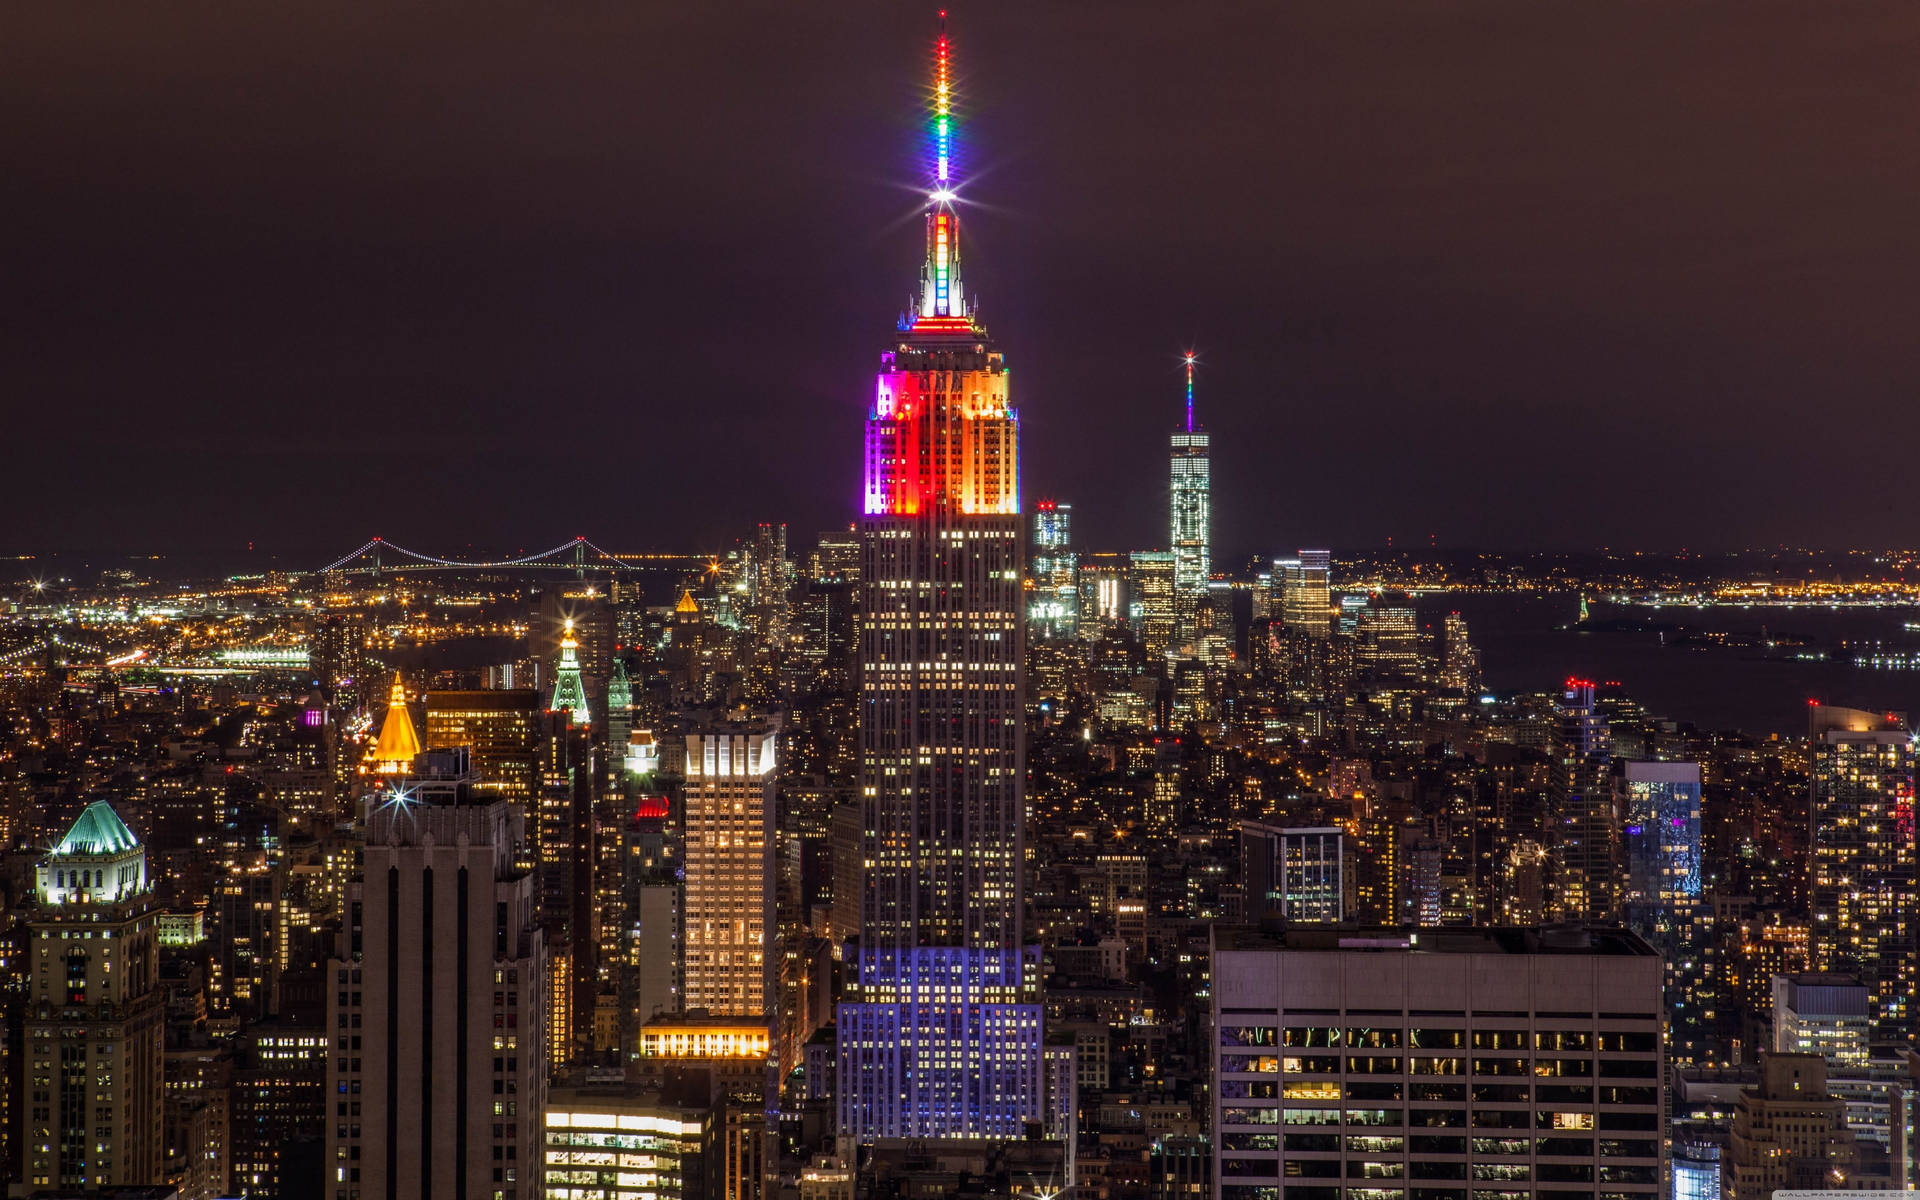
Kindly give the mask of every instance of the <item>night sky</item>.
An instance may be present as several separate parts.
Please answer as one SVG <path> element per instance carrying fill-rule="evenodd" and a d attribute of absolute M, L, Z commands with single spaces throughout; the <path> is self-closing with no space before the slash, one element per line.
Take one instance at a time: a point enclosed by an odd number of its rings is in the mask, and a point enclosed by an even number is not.
<path fill-rule="evenodd" d="M 1200 351 L 1200 413 L 1213 435 L 1217 559 L 1308 544 L 1536 547 L 1916 544 L 1912 464 L 1920 418 L 1920 5 L 1486 0 L 1180 4 L 955 2 L 952 29 L 960 88 L 964 277 L 1014 369 L 1026 494 L 1071 500 L 1087 548 L 1147 548 L 1166 540 L 1165 437 L 1181 411 L 1180 351 Z M 325 561 L 376 533 L 422 550 L 549 545 L 581 532 L 614 549 L 716 549 L 758 519 L 788 520 L 799 542 L 854 517 L 861 424 L 879 354 L 915 280 L 931 3 L 590 3 L 12 5 L 0 26 L 0 391 L 6 398 L 0 551 L 276 549 Z"/>

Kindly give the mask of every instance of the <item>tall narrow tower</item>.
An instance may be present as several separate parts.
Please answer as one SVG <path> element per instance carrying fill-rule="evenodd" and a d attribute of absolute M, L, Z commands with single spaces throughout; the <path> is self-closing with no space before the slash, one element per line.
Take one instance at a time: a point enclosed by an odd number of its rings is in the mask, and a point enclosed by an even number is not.
<path fill-rule="evenodd" d="M 937 50 L 926 254 L 915 311 L 901 319 L 893 346 L 885 352 L 866 429 L 860 632 L 861 926 L 847 998 L 838 1012 L 840 1132 L 865 1142 L 882 1137 L 1020 1137 L 1043 1112 L 1039 951 L 1023 938 L 1023 531 L 1017 490 L 1017 413 L 1009 401 L 1007 367 L 964 299 L 954 198 L 948 41 L 943 16 Z"/>
<path fill-rule="evenodd" d="M 568 710 L 571 725 L 578 727 L 588 726 L 591 718 L 579 658 L 579 643 L 574 631 L 574 621 L 567 617 L 560 645 L 554 692 L 549 708 L 554 711 Z"/>
<path fill-rule="evenodd" d="M 1210 552 L 1210 436 L 1196 424 L 1194 405 L 1194 353 L 1185 355 L 1186 381 L 1186 413 L 1184 426 L 1170 437 L 1170 540 L 1175 569 L 1176 636 L 1183 642 L 1197 635 L 1197 612 L 1207 593 L 1211 569 Z"/>

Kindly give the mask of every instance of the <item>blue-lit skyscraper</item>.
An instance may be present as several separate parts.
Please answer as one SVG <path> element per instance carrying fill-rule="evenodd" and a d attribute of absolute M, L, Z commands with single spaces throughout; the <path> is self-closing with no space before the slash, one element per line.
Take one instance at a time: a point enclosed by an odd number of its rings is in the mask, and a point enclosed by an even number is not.
<path fill-rule="evenodd" d="M 861 582 L 859 727 L 861 818 L 860 933 L 846 956 L 851 974 L 837 1020 L 839 1133 L 865 1143 L 882 1137 L 1018 1139 L 1045 1117 L 1039 949 L 1023 939 L 1024 765 L 1024 531 L 1017 491 L 1017 421 L 1003 359 L 963 300 L 951 173 L 947 38 L 938 41 L 933 169 L 921 296 L 885 354 L 867 427 Z"/>
<path fill-rule="evenodd" d="M 1630 761 L 1621 764 L 1615 781 L 1620 843 L 1625 871 L 1620 888 L 1620 906 L 1627 924 L 1661 952 L 1664 964 L 1665 1005 L 1669 1016 L 1669 1051 L 1674 1060 L 1687 1063 L 1713 1057 L 1712 1001 L 1701 989 L 1705 979 L 1699 910 L 1702 890 L 1701 775 L 1699 764 L 1686 762 Z"/>
<path fill-rule="evenodd" d="M 1176 638 L 1183 642 L 1197 635 L 1197 611 L 1206 595 L 1211 571 L 1210 546 L 1210 436 L 1195 422 L 1193 380 L 1194 355 L 1186 355 L 1186 412 L 1184 425 L 1170 436 L 1170 537 L 1174 563 Z"/>
<path fill-rule="evenodd" d="M 1622 836 L 1627 867 L 1624 907 L 1629 924 L 1658 946 L 1687 935 L 1701 894 L 1701 774 L 1698 764 L 1685 762 L 1626 762 L 1621 780 L 1624 821 Z"/>

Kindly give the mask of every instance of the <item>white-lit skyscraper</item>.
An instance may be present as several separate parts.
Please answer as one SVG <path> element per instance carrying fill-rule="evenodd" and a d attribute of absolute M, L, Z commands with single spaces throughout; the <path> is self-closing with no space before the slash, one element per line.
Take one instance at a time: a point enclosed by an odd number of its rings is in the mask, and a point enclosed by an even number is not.
<path fill-rule="evenodd" d="M 950 165 L 948 40 L 938 40 L 932 190 L 926 215 L 927 253 L 918 303 L 883 355 L 875 401 L 867 422 L 859 642 L 860 934 L 847 959 L 850 977 L 837 1020 L 839 1132 L 861 1142 L 893 1137 L 1015 1139 L 1045 1117 L 1039 949 L 1024 941 L 1024 528 L 1017 489 L 1017 418 L 1004 361 L 963 299 Z"/>
<path fill-rule="evenodd" d="M 1274 570 L 1280 589 L 1281 620 L 1287 631 L 1298 631 L 1316 638 L 1327 638 L 1331 629 L 1330 551 L 1302 549 L 1294 559 L 1275 559 Z"/>
<path fill-rule="evenodd" d="M 1030 633 L 1037 638 L 1070 637 L 1076 633 L 1078 602 L 1076 558 L 1071 539 L 1072 504 L 1048 500 L 1039 500 L 1031 517 L 1031 544 L 1030 577 L 1034 585 L 1029 606 Z"/>
<path fill-rule="evenodd" d="M 1172 433 L 1170 441 L 1170 539 L 1174 562 L 1176 602 L 1176 636 L 1184 641 L 1196 635 L 1197 610 L 1206 596 L 1211 570 L 1210 543 L 1210 437 L 1195 421 L 1193 387 L 1194 355 L 1186 355 L 1186 417 L 1184 427 Z"/>

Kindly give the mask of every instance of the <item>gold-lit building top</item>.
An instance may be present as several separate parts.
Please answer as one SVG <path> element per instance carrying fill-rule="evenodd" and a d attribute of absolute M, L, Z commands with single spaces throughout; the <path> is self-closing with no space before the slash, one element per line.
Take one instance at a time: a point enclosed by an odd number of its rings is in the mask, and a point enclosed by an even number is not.
<path fill-rule="evenodd" d="M 421 752 L 422 746 L 407 706 L 406 689 L 400 673 L 396 671 L 390 694 L 390 702 L 373 752 L 374 770 L 380 774 L 401 774 L 411 769 L 413 761 Z"/>

